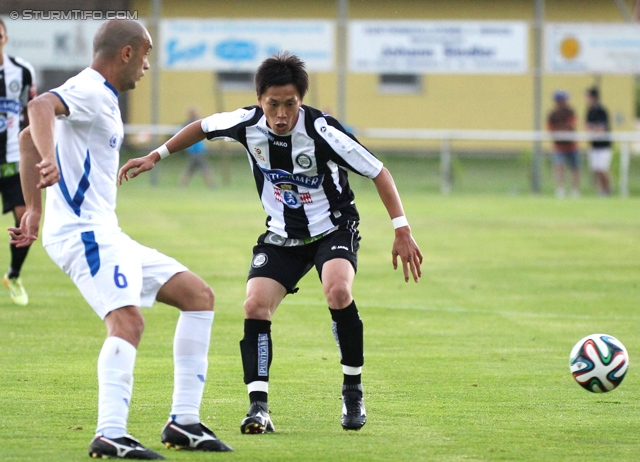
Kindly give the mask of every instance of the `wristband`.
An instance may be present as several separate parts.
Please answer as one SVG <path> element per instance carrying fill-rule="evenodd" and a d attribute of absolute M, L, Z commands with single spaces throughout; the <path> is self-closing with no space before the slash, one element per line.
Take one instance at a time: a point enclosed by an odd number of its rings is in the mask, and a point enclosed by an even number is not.
<path fill-rule="evenodd" d="M 408 220 L 407 220 L 406 216 L 400 216 L 392 219 L 392 223 L 395 229 L 402 227 L 409 226 Z"/>
<path fill-rule="evenodd" d="M 167 157 L 171 154 L 166 146 L 166 144 L 163 144 L 155 150 L 160 156 L 161 160 Z"/>

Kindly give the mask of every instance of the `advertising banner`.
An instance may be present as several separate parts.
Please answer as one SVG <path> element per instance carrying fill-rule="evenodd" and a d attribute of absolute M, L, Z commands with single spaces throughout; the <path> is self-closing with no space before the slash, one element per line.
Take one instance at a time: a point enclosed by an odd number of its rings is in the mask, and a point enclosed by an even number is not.
<path fill-rule="evenodd" d="M 349 70 L 353 72 L 370 73 L 409 73 L 413 74 L 428 73 L 475 74 L 518 74 L 528 72 L 528 26 L 526 22 L 510 21 L 379 21 L 362 20 L 349 22 Z"/>
<path fill-rule="evenodd" d="M 254 72 L 263 60 L 280 51 L 290 51 L 305 61 L 308 71 L 330 71 L 334 69 L 335 27 L 333 21 L 313 20 L 284 20 L 244 19 L 240 20 L 218 19 L 209 20 L 187 19 L 174 19 L 161 21 L 161 31 L 160 60 L 162 68 L 170 70 L 205 70 L 235 72 L 242 71 Z"/>

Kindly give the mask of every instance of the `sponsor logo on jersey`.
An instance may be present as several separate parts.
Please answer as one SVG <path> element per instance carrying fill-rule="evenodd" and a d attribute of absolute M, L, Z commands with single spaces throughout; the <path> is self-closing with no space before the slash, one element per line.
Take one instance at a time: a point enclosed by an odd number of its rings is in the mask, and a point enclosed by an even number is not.
<path fill-rule="evenodd" d="M 276 185 L 289 184 L 300 186 L 311 189 L 318 189 L 321 185 L 324 178 L 324 174 L 309 176 L 302 174 L 294 174 L 278 169 L 268 169 L 260 167 L 267 180 Z"/>
<path fill-rule="evenodd" d="M 311 167 L 312 163 L 312 162 L 311 158 L 307 155 L 305 154 L 301 154 L 296 157 L 295 162 L 301 167 L 306 169 L 307 168 Z"/>
<path fill-rule="evenodd" d="M 268 140 L 272 141 L 276 140 L 275 139 L 269 132 L 258 126 L 254 127 L 260 132 L 267 137 Z"/>
<path fill-rule="evenodd" d="M 9 112 L 15 114 L 19 114 L 21 109 L 21 105 L 19 101 L 5 98 L 0 98 L 0 112 L 5 112 L 5 113 Z"/>
<path fill-rule="evenodd" d="M 288 143 L 287 143 L 283 141 L 274 140 L 273 143 L 274 146 L 287 147 L 288 147 Z"/>
<path fill-rule="evenodd" d="M 348 247 L 340 245 L 336 246 L 332 246 L 331 249 L 331 250 L 335 251 L 336 250 L 343 250 L 347 251 L 349 250 Z"/>
<path fill-rule="evenodd" d="M 255 255 L 252 261 L 252 267 L 257 268 L 264 266 L 267 263 L 268 259 L 267 255 L 265 253 L 262 253 Z"/>
<path fill-rule="evenodd" d="M 262 153 L 261 149 L 258 147 L 254 147 L 254 154 L 257 159 L 264 161 L 266 160 Z"/>

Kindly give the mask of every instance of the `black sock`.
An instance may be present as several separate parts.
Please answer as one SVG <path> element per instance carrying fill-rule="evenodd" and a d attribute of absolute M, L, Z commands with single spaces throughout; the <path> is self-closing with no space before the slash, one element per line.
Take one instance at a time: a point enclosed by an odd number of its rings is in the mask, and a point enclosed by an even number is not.
<path fill-rule="evenodd" d="M 7 274 L 9 278 L 17 278 L 20 274 L 21 269 L 26 258 L 29 250 L 30 246 L 17 248 L 14 244 L 10 244 L 11 261 L 9 270 Z"/>
<path fill-rule="evenodd" d="M 249 384 L 253 382 L 260 381 L 268 382 L 269 378 L 269 370 L 272 359 L 272 344 L 270 328 L 271 326 L 271 321 L 251 319 L 246 319 L 244 325 L 244 338 L 240 341 L 240 345 L 244 374 L 244 383 Z M 250 393 L 250 402 L 258 401 L 267 402 L 267 392 L 256 391 Z"/>
<path fill-rule="evenodd" d="M 333 321 L 333 332 L 340 350 L 341 356 L 341 364 L 352 367 L 360 367 L 364 364 L 363 341 L 363 324 L 359 316 L 355 301 L 353 301 L 349 306 L 341 310 L 337 310 L 329 308 Z M 361 375 L 352 375 L 344 374 L 344 385 L 357 385 L 361 383 Z"/>

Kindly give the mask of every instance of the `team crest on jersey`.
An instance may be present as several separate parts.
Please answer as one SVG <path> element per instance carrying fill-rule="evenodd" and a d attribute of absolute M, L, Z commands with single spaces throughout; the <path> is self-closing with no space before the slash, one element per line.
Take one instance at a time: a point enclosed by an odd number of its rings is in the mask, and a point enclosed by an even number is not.
<path fill-rule="evenodd" d="M 310 168 L 312 164 L 312 160 L 311 159 L 308 155 L 304 154 L 301 154 L 297 156 L 295 160 L 297 164 L 301 167 L 306 169 Z"/>
<path fill-rule="evenodd" d="M 110 139 L 109 143 L 110 147 L 116 149 L 118 144 L 118 138 L 117 134 L 114 134 Z"/>
<path fill-rule="evenodd" d="M 9 83 L 9 88 L 11 92 L 17 93 L 20 89 L 20 84 L 18 80 L 14 80 Z"/>
<path fill-rule="evenodd" d="M 278 188 L 274 188 L 274 193 L 275 199 L 290 208 L 295 209 L 299 208 L 304 204 L 308 204 L 313 203 L 310 193 L 306 191 L 299 193 L 290 189 Z"/>
<path fill-rule="evenodd" d="M 265 253 L 261 253 L 256 255 L 255 255 L 253 259 L 251 264 L 253 268 L 259 268 L 263 266 L 267 263 L 268 259 L 267 255 Z"/>

